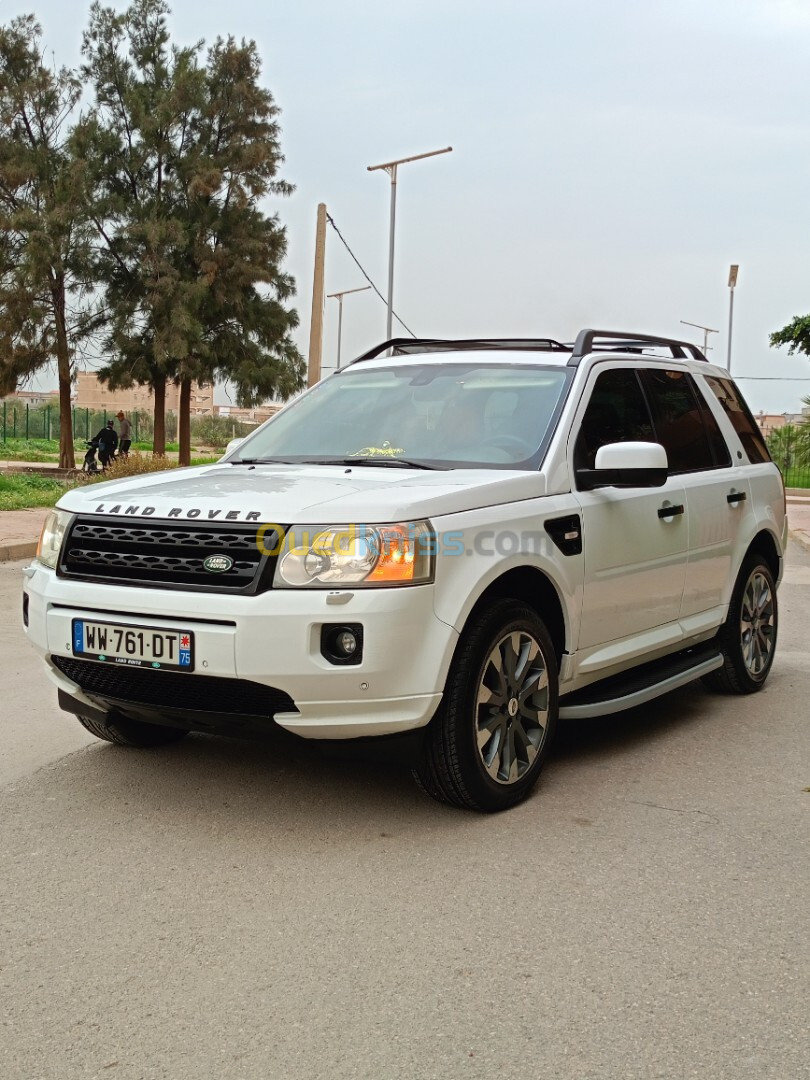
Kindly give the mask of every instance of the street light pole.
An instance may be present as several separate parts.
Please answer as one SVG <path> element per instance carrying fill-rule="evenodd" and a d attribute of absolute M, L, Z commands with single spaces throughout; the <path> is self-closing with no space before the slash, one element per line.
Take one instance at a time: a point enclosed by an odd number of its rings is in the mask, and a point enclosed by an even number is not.
<path fill-rule="evenodd" d="M 708 342 L 708 335 L 711 333 L 719 333 L 719 331 L 702 325 L 703 324 L 697 324 L 684 320 L 680 320 L 680 324 L 691 326 L 700 329 L 704 332 L 703 352 L 706 357 L 709 349 Z"/>
<path fill-rule="evenodd" d="M 338 299 L 339 309 L 338 337 L 337 346 L 337 369 L 340 369 L 341 361 L 341 345 L 342 331 L 343 309 L 343 297 L 349 294 L 369 290 L 371 286 L 365 286 L 334 293 L 335 294 L 327 294 L 327 298 L 334 298 Z"/>
<path fill-rule="evenodd" d="M 730 375 L 731 371 L 732 332 L 733 326 L 733 313 L 734 291 L 737 281 L 739 266 L 738 264 L 731 264 L 729 272 L 728 284 L 729 290 L 729 322 L 727 352 L 727 369 Z"/>
<path fill-rule="evenodd" d="M 317 210 L 315 256 L 312 302 L 311 325 L 307 371 L 307 385 L 310 387 L 316 384 L 321 378 L 324 300 L 324 279 L 327 209 L 325 204 L 319 203 Z"/>
<path fill-rule="evenodd" d="M 385 170 L 391 179 L 391 190 L 389 240 L 388 297 L 387 330 L 386 337 L 389 341 L 392 337 L 393 313 L 394 248 L 395 238 L 397 176 L 397 169 L 399 165 L 450 152 L 453 148 L 449 146 L 442 149 L 420 154 L 373 166 L 366 167 L 368 171 Z"/>

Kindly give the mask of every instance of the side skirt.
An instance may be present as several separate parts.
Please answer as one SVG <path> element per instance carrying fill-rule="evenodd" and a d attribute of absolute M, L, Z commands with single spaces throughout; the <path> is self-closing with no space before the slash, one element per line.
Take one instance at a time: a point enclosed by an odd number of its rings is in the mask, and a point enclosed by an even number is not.
<path fill-rule="evenodd" d="M 683 652 L 675 654 L 601 681 L 564 696 L 560 700 L 559 715 L 561 719 L 588 718 L 611 714 L 641 705 L 697 679 L 722 666 L 723 658 L 714 641 Z"/>

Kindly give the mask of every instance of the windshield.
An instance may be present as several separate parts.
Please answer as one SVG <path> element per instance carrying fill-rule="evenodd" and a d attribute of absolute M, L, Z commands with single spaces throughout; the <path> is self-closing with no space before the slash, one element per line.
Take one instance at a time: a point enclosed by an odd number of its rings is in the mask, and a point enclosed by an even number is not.
<path fill-rule="evenodd" d="M 350 459 L 379 463 L 413 462 L 424 467 L 449 468 L 458 467 L 537 468 L 548 441 L 569 375 L 565 368 L 497 364 L 443 363 L 433 360 L 425 364 L 401 364 L 385 368 L 354 366 L 328 378 L 242 443 L 230 461 L 340 462 Z"/>

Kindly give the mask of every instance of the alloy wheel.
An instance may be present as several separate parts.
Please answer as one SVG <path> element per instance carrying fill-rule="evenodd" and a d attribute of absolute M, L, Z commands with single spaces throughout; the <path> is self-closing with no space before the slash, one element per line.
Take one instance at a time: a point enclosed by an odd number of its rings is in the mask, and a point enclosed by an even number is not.
<path fill-rule="evenodd" d="M 548 728 L 549 684 L 546 660 L 538 643 L 528 632 L 514 631 L 504 636 L 491 651 L 485 663 L 478 689 L 475 712 L 477 747 L 482 762 L 489 776 L 498 783 L 506 785 L 516 783 L 529 771 L 545 740 Z"/>
<path fill-rule="evenodd" d="M 767 670 L 774 644 L 775 632 L 774 616 L 775 612 L 774 598 L 770 582 L 760 570 L 755 570 L 750 576 L 743 594 L 740 623 L 742 655 L 743 661 L 750 676 L 755 679 L 762 677 Z"/>

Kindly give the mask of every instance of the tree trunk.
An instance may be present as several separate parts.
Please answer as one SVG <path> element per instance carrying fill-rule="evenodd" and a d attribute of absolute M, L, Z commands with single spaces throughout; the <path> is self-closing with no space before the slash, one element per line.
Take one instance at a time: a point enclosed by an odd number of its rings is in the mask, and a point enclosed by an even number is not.
<path fill-rule="evenodd" d="M 159 456 L 165 456 L 166 450 L 166 429 L 165 416 L 166 382 L 165 378 L 157 378 L 152 386 L 154 401 L 153 436 L 153 454 Z"/>
<path fill-rule="evenodd" d="M 179 466 L 188 466 L 191 462 L 190 429 L 191 378 L 186 376 L 181 379 L 180 386 L 178 428 L 179 458 Z"/>
<path fill-rule="evenodd" d="M 64 274 L 58 273 L 52 279 L 51 288 L 55 322 L 60 414 L 59 465 L 61 469 L 75 469 L 75 461 L 73 439 L 71 395 L 72 385 L 70 355 L 65 316 L 65 285 Z"/>

